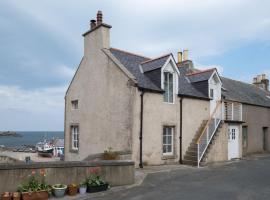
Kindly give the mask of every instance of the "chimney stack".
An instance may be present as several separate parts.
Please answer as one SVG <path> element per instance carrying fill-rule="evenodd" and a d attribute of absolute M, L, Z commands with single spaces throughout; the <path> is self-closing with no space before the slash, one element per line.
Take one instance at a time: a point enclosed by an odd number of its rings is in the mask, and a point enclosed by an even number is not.
<path fill-rule="evenodd" d="M 253 84 L 261 88 L 262 88 L 267 91 L 269 90 L 269 79 L 267 79 L 266 74 L 261 74 L 263 75 L 259 75 L 253 78 Z"/>
<path fill-rule="evenodd" d="M 188 59 L 188 50 L 187 49 L 183 51 L 183 61 L 189 60 Z"/>
<path fill-rule="evenodd" d="M 90 30 L 91 30 L 96 27 L 96 20 L 92 19 L 94 20 L 90 20 Z"/>
<path fill-rule="evenodd" d="M 99 11 L 97 13 L 97 25 L 103 24 L 102 23 L 103 18 L 102 20 L 103 15 L 102 17 L 102 13 L 103 12 Z"/>
<path fill-rule="evenodd" d="M 178 52 L 177 55 L 178 59 L 178 63 L 182 62 L 183 60 L 182 52 Z"/>

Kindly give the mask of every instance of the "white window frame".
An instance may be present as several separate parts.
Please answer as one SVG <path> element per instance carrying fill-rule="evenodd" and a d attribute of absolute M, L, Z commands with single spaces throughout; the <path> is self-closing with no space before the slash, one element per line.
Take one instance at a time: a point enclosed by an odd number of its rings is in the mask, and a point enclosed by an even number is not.
<path fill-rule="evenodd" d="M 170 156 L 174 154 L 174 129 L 176 129 L 172 126 L 163 126 L 162 133 L 162 154 L 165 156 Z M 170 129 L 171 129 L 171 144 L 165 143 L 164 145 L 164 137 L 165 135 L 165 137 L 169 135 L 167 135 L 167 130 Z M 171 145 L 171 152 L 164 152 L 163 147 L 164 149 L 165 144 L 166 146 Z M 165 128 L 166 130 L 166 134 L 164 135 L 164 130 Z"/>
<path fill-rule="evenodd" d="M 164 72 L 169 72 L 173 74 L 173 101 L 172 103 L 168 102 L 165 102 L 163 97 L 163 102 L 167 104 L 174 104 L 175 100 L 175 94 L 179 93 L 178 92 L 178 79 L 180 75 L 180 73 L 176 64 L 172 56 L 173 55 L 171 55 L 162 67 L 161 70 L 161 87 L 164 91 Z M 169 63 L 170 64 L 171 64 L 173 71 L 169 70 L 166 69 Z"/>
<path fill-rule="evenodd" d="M 79 148 L 79 125 L 71 125 L 71 148 L 72 150 L 76 150 L 76 152 Z M 75 136 L 76 134 L 76 138 Z M 74 145 L 75 144 L 77 145 Z"/>
<path fill-rule="evenodd" d="M 165 99 L 165 93 L 166 95 L 165 91 L 163 95 L 163 100 L 165 103 L 174 104 L 175 96 L 174 98 L 175 90 L 175 82 L 174 73 L 168 71 L 164 71 L 164 80 L 163 84 L 164 86 L 164 90 L 168 89 L 170 88 L 166 88 L 165 87 L 165 80 L 167 75 L 168 79 L 168 87 L 169 87 L 169 75 L 173 76 L 172 77 L 172 101 L 170 101 L 170 98 L 169 98 L 171 94 L 170 95 L 170 90 L 168 90 L 167 97 L 167 102 Z"/>
<path fill-rule="evenodd" d="M 72 100 L 71 103 L 72 108 L 73 110 L 77 110 L 79 107 L 79 102 L 77 98 L 76 100 Z"/>

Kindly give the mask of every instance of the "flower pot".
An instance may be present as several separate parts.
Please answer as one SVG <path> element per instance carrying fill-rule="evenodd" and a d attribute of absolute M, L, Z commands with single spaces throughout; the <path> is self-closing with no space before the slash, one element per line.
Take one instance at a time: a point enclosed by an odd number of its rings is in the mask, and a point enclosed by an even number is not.
<path fill-rule="evenodd" d="M 36 192 L 22 192 L 22 200 L 48 200 L 49 196 L 48 192 L 46 191 L 38 191 Z"/>
<path fill-rule="evenodd" d="M 21 200 L 21 194 L 18 192 L 14 192 L 12 195 L 12 199 L 15 200 Z"/>
<path fill-rule="evenodd" d="M 11 194 L 9 192 L 5 192 L 1 195 L 1 199 L 4 200 L 11 200 L 12 198 Z"/>
<path fill-rule="evenodd" d="M 64 197 L 67 189 L 67 185 L 59 184 L 54 185 L 52 187 L 54 196 L 57 197 Z"/>
<path fill-rule="evenodd" d="M 106 191 L 108 188 L 109 184 L 108 183 L 98 186 L 87 186 L 87 192 L 89 193 L 93 193 L 97 192 Z"/>
<path fill-rule="evenodd" d="M 68 185 L 68 190 L 67 191 L 68 195 L 73 196 L 75 196 L 76 195 L 78 191 L 78 187 L 76 185 L 72 184 L 70 185 Z"/>
<path fill-rule="evenodd" d="M 85 187 L 80 187 L 79 190 L 80 195 L 81 194 L 85 194 L 87 189 L 86 185 Z"/>

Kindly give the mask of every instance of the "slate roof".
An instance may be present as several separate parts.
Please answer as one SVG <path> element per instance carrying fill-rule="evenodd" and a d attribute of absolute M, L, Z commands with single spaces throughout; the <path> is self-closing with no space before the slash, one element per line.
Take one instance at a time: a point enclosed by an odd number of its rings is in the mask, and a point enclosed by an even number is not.
<path fill-rule="evenodd" d="M 151 60 L 148 60 L 142 63 L 141 64 L 142 67 L 144 72 L 146 72 L 158 69 L 163 67 L 165 63 L 171 55 L 172 54 L 168 54 Z"/>
<path fill-rule="evenodd" d="M 209 80 L 215 69 L 210 69 L 202 71 L 201 71 L 187 74 L 187 75 L 189 79 L 192 83 L 195 82 L 197 82 Z"/>
<path fill-rule="evenodd" d="M 221 78 L 223 85 L 224 90 L 222 91 L 222 95 L 227 99 L 229 100 L 236 101 L 248 104 L 257 105 L 266 107 L 270 107 L 270 91 L 266 91 L 254 85 L 238 81 L 223 77 L 221 77 Z"/>
<path fill-rule="evenodd" d="M 188 64 L 187 66 L 182 66 L 178 68 L 179 72 L 180 72 L 179 85 L 179 94 L 181 95 L 195 97 L 204 98 L 209 99 L 207 95 L 198 90 L 195 86 L 189 79 L 186 75 L 187 74 L 191 71 L 190 70 Z"/>
<path fill-rule="evenodd" d="M 147 89 L 155 91 L 162 92 L 161 88 L 155 85 L 145 74 L 141 73 L 140 68 L 140 64 L 146 61 L 151 59 L 143 56 L 136 55 L 128 52 L 126 52 L 118 49 L 112 48 L 110 50 L 113 55 L 128 69 L 131 74 L 133 74 L 138 82 L 138 86 L 141 88 Z"/>
<path fill-rule="evenodd" d="M 111 47 L 110 51 L 121 64 L 135 77 L 138 83 L 138 87 L 158 92 L 162 92 L 164 91 L 160 88 L 161 84 L 161 73 L 160 69 L 165 63 L 171 54 L 166 55 L 155 59 L 152 59 L 117 49 Z M 209 99 L 208 95 L 206 91 L 208 91 L 204 83 L 210 78 L 212 74 L 215 69 L 211 69 L 203 71 L 198 70 L 194 68 L 192 61 L 185 61 L 177 65 L 180 73 L 179 82 L 179 89 L 178 93 L 180 95 L 198 98 Z M 221 77 L 221 80 L 223 85 L 222 96 L 229 100 L 236 101 L 249 104 L 262 106 L 266 107 L 270 107 L 270 92 L 265 91 L 253 85 L 230 79 L 229 78 Z"/>

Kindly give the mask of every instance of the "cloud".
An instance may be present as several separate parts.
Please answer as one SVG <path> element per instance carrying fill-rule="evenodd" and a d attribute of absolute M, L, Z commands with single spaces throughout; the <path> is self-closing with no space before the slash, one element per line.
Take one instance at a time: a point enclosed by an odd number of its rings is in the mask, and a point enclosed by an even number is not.
<path fill-rule="evenodd" d="M 74 76 L 75 72 L 75 69 L 70 68 L 64 65 L 61 65 L 57 67 L 55 68 L 57 69 L 53 70 L 54 75 L 56 75 L 56 77 L 60 77 L 59 76 L 67 80 L 72 80 L 70 79 Z"/>
<path fill-rule="evenodd" d="M 27 130 L 25 131 L 33 130 L 63 130 L 64 112 L 64 97 L 67 86 L 63 87 L 57 87 L 43 88 L 31 90 L 26 90 L 21 88 L 17 86 L 8 86 L 0 85 L 0 110 L 1 114 L 0 119 L 0 130 Z"/>
<path fill-rule="evenodd" d="M 203 65 L 195 62 L 194 64 L 195 68 L 199 69 L 204 70 L 215 68 L 216 68 L 219 74 L 222 75 L 224 72 L 224 68 L 222 66 L 218 65 Z"/>

